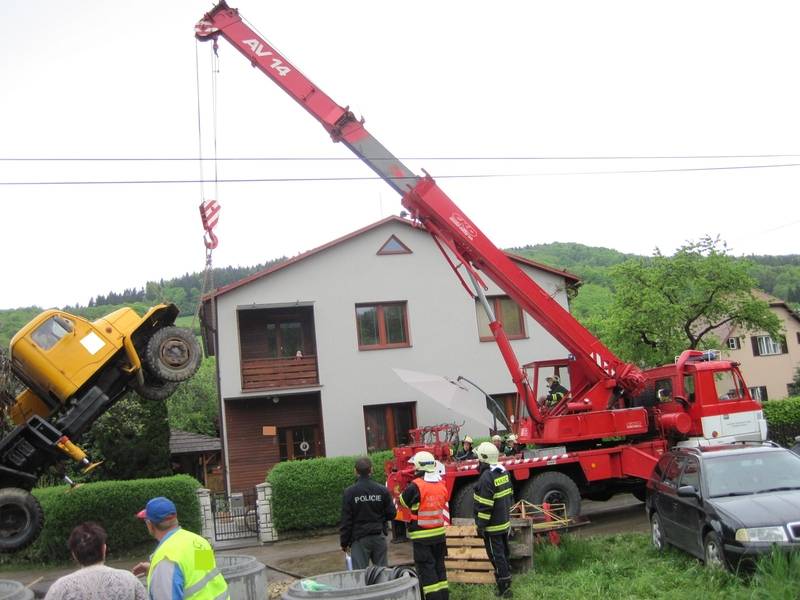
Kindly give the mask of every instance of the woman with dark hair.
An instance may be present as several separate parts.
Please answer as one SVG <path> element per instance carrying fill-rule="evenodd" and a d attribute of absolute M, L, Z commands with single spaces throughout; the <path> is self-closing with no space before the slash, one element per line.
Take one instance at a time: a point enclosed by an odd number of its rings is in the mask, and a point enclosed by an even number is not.
<path fill-rule="evenodd" d="M 45 596 L 45 600 L 147 600 L 146 590 L 140 581 L 129 571 L 111 568 L 104 565 L 107 549 L 106 543 L 107 537 L 106 531 L 98 523 L 86 522 L 74 528 L 68 540 L 68 546 L 74 559 L 82 566 L 79 570 L 55 581 Z"/>

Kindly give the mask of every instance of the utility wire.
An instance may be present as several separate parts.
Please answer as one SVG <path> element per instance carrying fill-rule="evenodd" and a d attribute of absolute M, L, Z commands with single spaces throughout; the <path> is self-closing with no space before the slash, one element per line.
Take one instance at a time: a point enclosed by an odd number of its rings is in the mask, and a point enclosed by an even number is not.
<path fill-rule="evenodd" d="M 576 156 L 442 156 L 396 157 L 396 160 L 455 161 L 529 161 L 580 160 L 673 160 L 783 158 L 800 157 L 800 154 L 745 154 L 743 155 L 667 155 L 637 156 L 633 155 L 607 156 L 598 155 Z M 195 157 L 0 157 L 1 162 L 146 162 L 233 161 L 319 162 L 361 161 L 359 157 L 223 157 L 215 158 L 201 156 Z M 381 157 L 379 158 L 366 158 L 371 161 L 394 160 Z"/>
<path fill-rule="evenodd" d="M 745 170 L 775 168 L 799 167 L 800 163 L 787 163 L 785 164 L 750 165 L 664 169 L 634 170 L 558 172 L 536 173 L 476 174 L 454 175 L 437 175 L 434 179 L 524 178 L 526 177 L 555 176 L 596 175 L 631 174 L 649 174 L 656 173 Z M 66 185 L 123 185 L 146 184 L 181 184 L 212 183 L 216 180 L 180 179 L 174 180 L 118 180 L 96 181 L 12 181 L 0 182 L 1 186 Z M 218 179 L 217 183 L 254 183 L 277 182 L 329 182 L 352 181 L 366 181 L 386 179 L 408 179 L 408 177 L 397 177 L 360 176 L 346 177 L 337 176 L 335 177 L 295 177 Z"/>

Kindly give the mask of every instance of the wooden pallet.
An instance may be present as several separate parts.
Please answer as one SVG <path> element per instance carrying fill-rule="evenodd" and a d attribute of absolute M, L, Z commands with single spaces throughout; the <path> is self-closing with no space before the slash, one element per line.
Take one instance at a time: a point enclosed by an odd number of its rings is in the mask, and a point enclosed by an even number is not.
<path fill-rule="evenodd" d="M 476 527 L 472 525 L 451 525 L 446 528 L 446 534 L 448 550 L 448 555 L 445 562 L 449 582 L 464 583 L 491 584 L 495 583 L 494 569 L 485 550 L 483 539 L 478 537 Z"/>

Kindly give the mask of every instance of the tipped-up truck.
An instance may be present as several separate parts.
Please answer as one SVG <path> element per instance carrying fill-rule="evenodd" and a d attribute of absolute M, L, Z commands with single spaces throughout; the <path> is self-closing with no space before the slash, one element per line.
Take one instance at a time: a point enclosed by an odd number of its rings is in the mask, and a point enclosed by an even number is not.
<path fill-rule="evenodd" d="M 192 331 L 173 326 L 179 310 L 172 304 L 161 304 L 150 309 L 141 317 L 131 308 L 122 308 L 92 322 L 60 310 L 48 310 L 35 317 L 12 338 L 8 363 L 10 373 L 18 383 L 15 393 L 4 392 L 7 432 L 0 441 L 0 552 L 20 550 L 35 540 L 43 525 L 42 509 L 31 491 L 42 472 L 49 466 L 68 459 L 76 460 L 87 473 L 96 466 L 76 443 L 92 423 L 131 389 L 147 400 L 162 401 L 174 391 L 179 383 L 192 377 L 200 366 L 201 349 Z"/>

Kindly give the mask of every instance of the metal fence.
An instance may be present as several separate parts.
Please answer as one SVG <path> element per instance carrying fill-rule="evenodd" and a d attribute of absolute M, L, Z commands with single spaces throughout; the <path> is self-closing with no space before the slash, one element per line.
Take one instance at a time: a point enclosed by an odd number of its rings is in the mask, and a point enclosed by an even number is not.
<path fill-rule="evenodd" d="M 212 493 L 210 497 L 213 518 L 214 536 L 216 541 L 226 541 L 254 537 L 258 536 L 258 513 L 255 490 L 248 492 L 239 492 L 230 494 L 222 493 Z"/>

